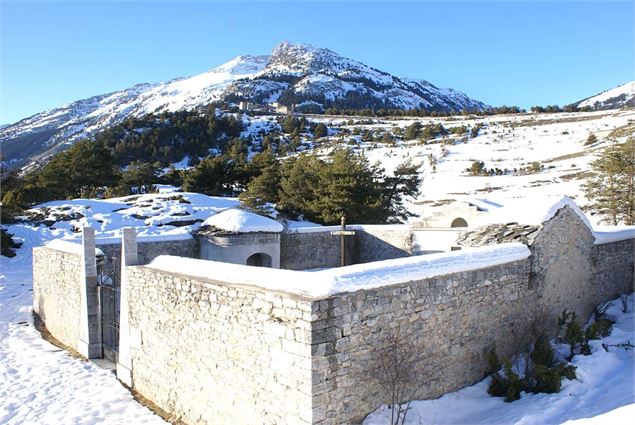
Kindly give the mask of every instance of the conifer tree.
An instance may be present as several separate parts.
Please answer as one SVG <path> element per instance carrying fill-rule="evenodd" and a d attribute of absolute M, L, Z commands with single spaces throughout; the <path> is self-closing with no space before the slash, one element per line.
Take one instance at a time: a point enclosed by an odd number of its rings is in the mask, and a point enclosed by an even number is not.
<path fill-rule="evenodd" d="M 321 123 L 320 123 L 318 124 L 317 124 L 313 132 L 314 134 L 314 138 L 317 139 L 328 136 L 328 130 L 325 124 Z"/>
<path fill-rule="evenodd" d="M 404 205 L 405 198 L 415 198 L 419 193 L 421 183 L 421 179 L 419 175 L 419 167 L 413 164 L 410 159 L 405 162 L 400 164 L 395 169 L 392 177 L 385 177 L 384 188 L 385 209 L 389 212 L 388 221 L 398 222 L 407 218 L 410 216 Z"/>
<path fill-rule="evenodd" d="M 224 156 L 218 156 L 214 157 L 210 156 L 200 161 L 198 165 L 188 172 L 184 178 L 183 187 L 184 191 L 196 192 L 214 196 L 230 195 L 233 194 L 233 181 L 230 170 L 230 164 Z"/>
<path fill-rule="evenodd" d="M 624 144 L 614 144 L 606 148 L 602 154 L 592 164 L 593 175 L 588 178 L 584 188 L 586 196 L 591 202 L 588 208 L 604 217 L 604 221 L 616 225 L 621 222 L 627 225 L 635 225 L 635 140 L 632 136 Z"/>
<path fill-rule="evenodd" d="M 278 161 L 272 151 L 269 149 L 264 152 L 255 155 L 249 164 L 250 174 L 253 176 L 249 182 L 245 191 L 241 193 L 239 197 L 242 204 L 253 211 L 259 213 L 267 213 L 267 204 L 277 202 L 280 183 L 280 170 Z"/>
<path fill-rule="evenodd" d="M 302 216 L 306 219 L 316 221 L 318 215 L 308 206 L 315 201 L 316 195 L 315 190 L 319 183 L 319 170 L 323 165 L 316 155 L 303 153 L 296 157 L 293 157 L 287 160 L 282 164 L 279 197 L 277 205 L 278 210 L 290 217 L 297 217 Z"/>
<path fill-rule="evenodd" d="M 103 143 L 83 140 L 76 143 L 70 148 L 53 157 L 35 176 L 35 185 L 43 188 L 51 194 L 48 196 L 52 199 L 95 196 L 94 192 L 98 188 L 112 185 L 117 181 L 112 154 Z"/>
<path fill-rule="evenodd" d="M 375 223 L 383 221 L 386 217 L 382 207 L 383 203 L 381 186 L 378 184 L 379 170 L 377 166 L 370 166 L 365 158 L 347 149 L 336 149 L 331 155 L 330 162 L 320 168 L 319 183 L 315 189 L 316 199 L 308 205 L 320 221 L 326 224 L 337 224 L 344 213 L 350 222 L 367 223 Z"/>
<path fill-rule="evenodd" d="M 422 126 L 420 122 L 416 121 L 407 127 L 407 128 L 404 136 L 405 140 L 413 140 L 418 138 L 421 132 Z"/>

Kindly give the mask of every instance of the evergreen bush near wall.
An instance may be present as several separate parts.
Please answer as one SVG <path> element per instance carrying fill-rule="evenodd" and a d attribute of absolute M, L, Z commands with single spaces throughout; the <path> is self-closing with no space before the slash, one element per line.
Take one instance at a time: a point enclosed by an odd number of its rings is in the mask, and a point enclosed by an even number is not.
<path fill-rule="evenodd" d="M 501 371 L 501 363 L 494 347 L 485 353 L 485 359 L 487 363 L 487 374 L 493 376 L 487 391 L 491 396 L 505 397 L 505 401 L 510 402 L 518 399 L 522 391 L 534 393 L 555 393 L 560 391 L 562 379 L 576 379 L 576 367 L 569 363 L 576 354 L 587 355 L 591 354 L 590 340 L 604 337 L 610 334 L 613 322 L 604 316 L 604 311 L 597 307 L 594 311 L 594 321 L 585 330 L 579 325 L 575 313 L 564 310 L 558 319 L 559 333 L 557 340 L 568 344 L 570 352 L 565 362 L 557 360 L 553 349 L 547 337 L 539 331 L 530 347 L 529 354 L 525 360 L 524 376 L 520 377 L 513 369 L 510 359 L 505 361 Z"/>

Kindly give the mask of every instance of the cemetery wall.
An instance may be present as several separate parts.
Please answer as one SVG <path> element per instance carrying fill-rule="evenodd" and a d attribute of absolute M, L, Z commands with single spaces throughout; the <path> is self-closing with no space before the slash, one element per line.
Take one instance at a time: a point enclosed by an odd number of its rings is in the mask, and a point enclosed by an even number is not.
<path fill-rule="evenodd" d="M 45 324 L 51 335 L 65 345 L 77 349 L 80 336 L 81 307 L 82 274 L 83 268 L 82 258 L 80 254 L 66 252 L 46 247 L 38 247 L 33 249 L 33 306 L 34 312 Z"/>
<path fill-rule="evenodd" d="M 127 268 L 129 321 L 131 336 L 130 348 L 134 389 L 188 424 L 211 423 L 312 424 L 311 375 L 311 301 L 297 296 L 163 272 L 139 266 Z"/>

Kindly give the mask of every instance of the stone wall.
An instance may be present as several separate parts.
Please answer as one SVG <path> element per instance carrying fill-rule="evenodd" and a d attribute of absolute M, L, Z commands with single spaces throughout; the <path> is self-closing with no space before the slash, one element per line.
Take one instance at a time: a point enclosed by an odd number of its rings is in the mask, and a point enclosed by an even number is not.
<path fill-rule="evenodd" d="M 134 389 L 186 423 L 301 423 L 324 424 L 355 423 L 382 404 L 389 402 L 372 373 L 382 348 L 391 337 L 397 336 L 419 355 L 412 372 L 423 385 L 412 398 L 433 398 L 478 381 L 485 373 L 484 353 L 494 344 L 502 357 L 524 348 L 529 329 L 537 321 L 553 336 L 556 317 L 564 308 L 575 311 L 584 322 L 595 305 L 634 289 L 634 240 L 595 244 L 593 234 L 573 210 L 566 206 L 539 227 L 530 247 L 531 257 L 485 268 L 456 272 L 428 278 L 415 266 L 413 274 L 400 275 L 394 264 L 404 267 L 401 260 L 379 264 L 373 279 L 390 269 L 402 282 L 388 286 L 310 298 L 297 294 L 331 294 L 338 291 L 307 292 L 301 287 L 296 294 L 217 280 L 223 264 L 217 263 L 209 279 L 162 271 L 146 266 L 128 266 L 122 280 L 122 321 L 130 354 L 129 370 Z M 34 249 L 34 307 L 54 336 L 70 346 L 76 346 L 79 335 L 82 256 L 47 248 Z M 301 269 L 332 267 L 339 263 L 339 239 L 329 231 L 281 234 L 283 267 Z M 413 242 L 397 229 L 357 229 L 357 236 L 348 239 L 348 259 L 355 260 L 408 255 Z M 191 240 L 138 244 L 141 265 L 160 253 L 197 257 L 196 244 Z M 322 283 L 317 274 L 267 269 L 269 284 L 280 282 Z M 244 268 L 245 273 L 256 277 L 252 285 L 263 285 L 260 269 Z M 120 245 L 99 245 L 102 250 L 120 255 Z M 360 258 L 350 256 L 357 244 L 362 245 Z M 435 270 L 435 261 L 446 259 L 433 256 L 428 268 Z M 187 265 L 179 273 L 194 272 Z M 341 272 L 356 275 L 349 268 Z"/>
<path fill-rule="evenodd" d="M 346 265 L 355 264 L 412 256 L 414 251 L 412 231 L 406 226 L 349 226 L 348 229 L 357 232 L 354 236 L 345 236 L 346 256 Z M 281 268 L 291 270 L 304 270 L 340 267 L 340 237 L 331 235 L 331 230 L 337 229 L 333 227 L 323 231 L 309 231 L 289 232 L 281 234 L 280 261 Z"/>
<path fill-rule="evenodd" d="M 424 385 L 414 395 L 415 399 L 438 397 L 446 392 L 458 389 L 482 378 L 485 370 L 484 352 L 494 344 L 501 355 L 509 354 L 519 347 L 517 343 L 527 332 L 531 323 L 535 302 L 535 294 L 528 289 L 529 261 L 524 260 L 485 269 L 465 272 L 375 289 L 337 295 L 313 303 L 312 342 L 313 363 L 312 376 L 314 424 L 358 423 L 367 414 L 388 401 L 374 376 L 380 350 L 389 337 L 398 336 L 421 356 L 412 371 Z"/>
<path fill-rule="evenodd" d="M 635 239 L 621 241 L 608 243 L 594 246 L 592 253 L 592 278 L 595 288 L 595 297 L 593 301 L 596 305 L 609 299 L 615 298 L 618 294 L 633 292 L 635 284 L 634 272 L 635 256 Z"/>
<path fill-rule="evenodd" d="M 282 233 L 280 236 L 280 268 L 290 270 L 304 270 L 339 267 L 340 263 L 340 238 L 330 234 L 330 230 L 317 232 L 294 232 Z M 355 247 L 354 241 L 350 236 L 345 238 L 346 248 L 346 264 L 352 264 Z"/>
<path fill-rule="evenodd" d="M 77 349 L 80 337 L 81 307 L 82 274 L 83 266 L 81 255 L 61 251 L 45 247 L 38 247 L 33 249 L 33 303 L 34 311 L 45 324 L 49 332 L 58 340 L 66 345 Z"/>
<path fill-rule="evenodd" d="M 129 320 L 131 339 L 130 348 L 134 389 L 189 424 L 210 423 L 262 424 L 287 423 L 291 424 L 312 423 L 311 396 L 311 303 L 301 297 L 165 273 L 143 267 L 127 267 Z"/>
<path fill-rule="evenodd" d="M 580 319 L 584 322 L 596 305 L 591 270 L 591 257 L 594 245 L 594 238 L 590 230 L 569 207 L 565 207 L 557 212 L 552 219 L 544 223 L 531 247 L 532 255 L 532 276 L 531 285 L 537 287 L 540 292 L 540 300 L 539 311 L 544 317 L 545 325 L 552 332 L 556 331 L 557 316 L 565 309 L 574 310 Z"/>
<path fill-rule="evenodd" d="M 365 226 L 361 229 L 356 231 L 354 238 L 355 248 L 354 263 L 364 263 L 389 259 L 400 258 L 413 255 L 413 235 L 408 226 Z"/>
<path fill-rule="evenodd" d="M 139 241 L 138 246 L 139 264 L 148 264 L 155 258 L 160 255 L 172 255 L 191 258 L 199 258 L 199 251 L 197 239 L 191 239 L 166 240 L 152 241 Z M 106 258 L 106 266 L 108 270 L 112 267 L 112 258 L 121 259 L 121 244 L 119 240 L 117 243 L 98 243 L 98 247 L 103 251 Z"/>

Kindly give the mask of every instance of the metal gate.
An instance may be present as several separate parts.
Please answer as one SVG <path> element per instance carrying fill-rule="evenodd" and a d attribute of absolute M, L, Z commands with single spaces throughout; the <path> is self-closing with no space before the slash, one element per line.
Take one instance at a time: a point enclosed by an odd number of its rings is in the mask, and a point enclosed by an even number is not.
<path fill-rule="evenodd" d="M 102 357 L 116 363 L 118 359 L 119 343 L 120 303 L 120 260 L 116 257 L 112 257 L 110 262 L 101 265 L 98 282 L 98 290 L 102 351 Z"/>

